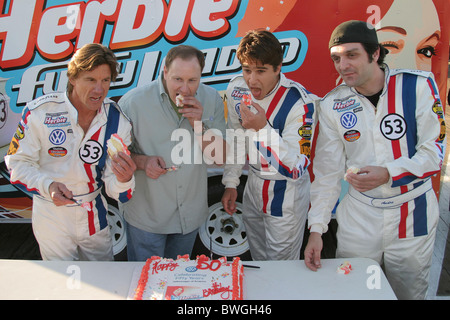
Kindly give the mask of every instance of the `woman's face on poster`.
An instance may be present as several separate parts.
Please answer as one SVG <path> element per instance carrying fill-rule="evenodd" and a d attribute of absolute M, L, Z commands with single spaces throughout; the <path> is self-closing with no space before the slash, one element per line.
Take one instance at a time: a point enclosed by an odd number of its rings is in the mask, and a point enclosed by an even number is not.
<path fill-rule="evenodd" d="M 381 20 L 377 31 L 379 42 L 385 46 L 389 51 L 385 61 L 390 67 L 395 68 L 418 69 L 420 70 L 431 71 L 431 59 L 436 53 L 436 48 L 441 36 L 438 14 L 432 0 L 420 0 L 414 1 L 414 5 L 408 0 L 395 0 L 388 12 Z"/>

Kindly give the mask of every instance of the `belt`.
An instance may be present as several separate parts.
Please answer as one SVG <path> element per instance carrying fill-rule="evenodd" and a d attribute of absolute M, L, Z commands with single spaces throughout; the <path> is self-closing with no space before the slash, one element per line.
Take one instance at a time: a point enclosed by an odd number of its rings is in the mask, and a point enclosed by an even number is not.
<path fill-rule="evenodd" d="M 90 193 L 78 195 L 74 195 L 72 199 L 73 200 L 77 202 L 72 205 L 66 205 L 66 207 L 80 206 L 81 205 L 84 203 L 93 201 L 98 195 L 101 191 L 101 187 L 96 190 Z M 42 195 L 34 195 L 37 197 L 41 199 L 49 202 L 53 202 L 53 201 L 41 196 Z"/>
<path fill-rule="evenodd" d="M 278 172 L 272 171 L 264 171 L 257 168 L 252 165 L 249 164 L 249 167 L 254 174 L 258 177 L 264 180 L 269 180 L 273 181 L 282 180 L 286 180 L 286 178 L 282 176 L 282 174 Z M 300 178 L 298 179 L 301 180 L 305 175 L 306 177 L 306 171 L 308 170 L 304 170 L 303 174 L 300 177 L 300 172 L 299 174 Z"/>
<path fill-rule="evenodd" d="M 350 196 L 363 203 L 373 207 L 385 209 L 394 209 L 400 207 L 404 203 L 408 202 L 416 198 L 432 189 L 431 179 L 427 179 L 424 183 L 417 187 L 405 193 L 396 196 L 385 198 L 374 198 L 366 195 L 358 191 L 353 188 L 350 188 L 348 193 Z"/>
<path fill-rule="evenodd" d="M 80 205 L 87 202 L 92 202 L 98 195 L 101 191 L 101 187 L 96 190 L 90 193 L 79 195 L 75 195 L 73 196 L 73 200 L 75 200 L 78 206 L 79 205 Z"/>
<path fill-rule="evenodd" d="M 249 164 L 250 169 L 252 170 L 255 175 L 262 179 L 267 180 L 280 180 L 280 178 L 275 178 L 273 177 L 277 175 L 277 172 L 271 171 L 264 171 L 257 168 L 252 165 Z"/>

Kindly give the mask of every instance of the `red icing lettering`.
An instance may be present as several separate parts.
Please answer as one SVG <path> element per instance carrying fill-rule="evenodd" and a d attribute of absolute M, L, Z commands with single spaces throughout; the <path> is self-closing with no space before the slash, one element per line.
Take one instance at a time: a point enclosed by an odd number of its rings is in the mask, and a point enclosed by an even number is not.
<path fill-rule="evenodd" d="M 203 290 L 203 297 L 207 297 L 211 295 L 220 294 L 221 298 L 221 299 L 225 300 L 229 299 L 230 295 L 232 291 L 229 286 L 224 287 L 222 284 L 215 282 L 212 284 L 212 288 L 204 289 Z"/>
<path fill-rule="evenodd" d="M 161 271 L 166 271 L 164 270 L 174 271 L 179 265 L 178 263 L 174 262 L 164 263 L 160 263 L 162 262 L 158 261 L 154 263 L 152 269 L 152 274 L 158 274 L 160 270 Z"/>

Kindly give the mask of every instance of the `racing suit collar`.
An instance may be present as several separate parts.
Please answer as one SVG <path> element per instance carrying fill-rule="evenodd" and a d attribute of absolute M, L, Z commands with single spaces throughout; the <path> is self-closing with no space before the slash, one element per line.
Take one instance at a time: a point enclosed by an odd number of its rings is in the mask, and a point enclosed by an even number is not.
<path fill-rule="evenodd" d="M 280 86 L 286 79 L 286 78 L 284 74 L 280 72 L 279 77 L 279 79 L 276 85 L 275 86 L 262 100 L 267 99 L 265 98 L 270 97 L 273 93 L 277 91 Z M 258 101 L 258 99 L 254 99 L 257 101 Z"/>
<path fill-rule="evenodd" d="M 385 75 L 385 83 L 381 96 L 385 95 L 387 91 L 390 75 L 390 70 L 387 64 L 384 63 L 381 67 L 384 71 Z"/>

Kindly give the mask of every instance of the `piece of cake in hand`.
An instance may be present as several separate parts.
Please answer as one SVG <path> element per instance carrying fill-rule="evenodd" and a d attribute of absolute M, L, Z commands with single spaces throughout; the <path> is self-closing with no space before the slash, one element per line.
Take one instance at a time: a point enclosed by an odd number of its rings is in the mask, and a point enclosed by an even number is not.
<path fill-rule="evenodd" d="M 360 172 L 360 169 L 355 167 L 350 167 L 346 172 L 346 174 L 344 176 L 344 180 L 347 181 L 347 177 L 348 173 L 352 173 L 357 174 Z"/>
<path fill-rule="evenodd" d="M 252 99 L 250 94 L 243 94 L 242 99 L 243 103 L 248 107 L 250 107 L 252 104 Z"/>
<path fill-rule="evenodd" d="M 180 108 L 184 106 L 183 102 L 184 98 L 183 95 L 179 94 L 177 94 L 176 97 L 176 106 Z"/>
<path fill-rule="evenodd" d="M 203 255 L 194 260 L 190 260 L 188 255 L 183 256 L 178 256 L 177 260 L 154 257 L 148 259 L 142 269 L 138 283 L 135 291 L 134 300 L 198 300 L 202 299 L 211 300 L 243 300 L 243 266 L 240 258 L 234 258 L 232 262 L 228 262 L 224 257 L 217 260 L 211 260 L 207 257 Z"/>
<path fill-rule="evenodd" d="M 112 134 L 110 139 L 107 142 L 107 151 L 108 155 L 112 158 L 120 152 L 123 152 L 129 155 L 131 154 L 127 147 L 124 143 L 121 137 L 117 134 Z"/>

